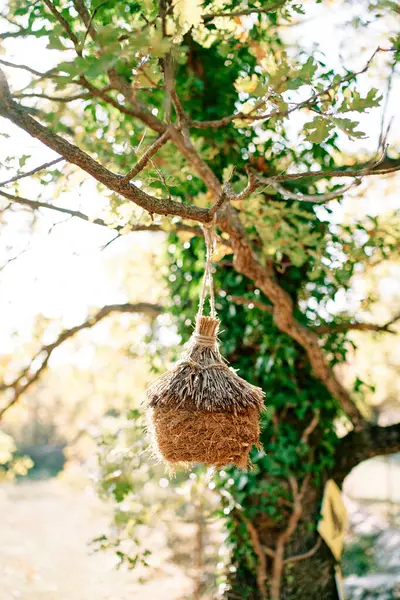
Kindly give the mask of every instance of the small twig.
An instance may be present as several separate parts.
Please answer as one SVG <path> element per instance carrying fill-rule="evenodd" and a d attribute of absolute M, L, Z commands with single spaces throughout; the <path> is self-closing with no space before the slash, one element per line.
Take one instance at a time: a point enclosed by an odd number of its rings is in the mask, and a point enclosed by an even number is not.
<path fill-rule="evenodd" d="M 313 330 L 319 334 L 339 333 L 346 332 L 351 330 L 362 331 L 385 332 L 393 334 L 397 333 L 389 327 L 397 322 L 400 318 L 400 314 L 396 314 L 391 320 L 386 323 L 382 325 L 375 324 L 371 323 L 364 323 L 360 322 L 354 323 L 349 323 L 329 324 L 318 326 Z"/>
<path fill-rule="evenodd" d="M 261 600 L 267 600 L 266 584 L 267 578 L 267 566 L 265 556 L 267 553 L 266 548 L 261 545 L 257 531 L 253 524 L 241 514 L 241 517 L 245 523 L 253 546 L 254 551 L 258 559 L 256 571 L 257 575 L 257 584 Z"/>
<path fill-rule="evenodd" d="M 19 399 L 39 378 L 48 365 L 51 355 L 62 343 L 71 338 L 80 331 L 92 327 L 100 321 L 112 313 L 141 313 L 154 317 L 161 313 L 163 309 L 161 306 L 147 303 L 124 303 L 104 306 L 95 314 L 79 325 L 62 331 L 53 343 L 43 346 L 35 355 L 31 360 L 29 365 L 9 384 L 0 384 L 0 391 L 4 392 L 8 390 L 12 390 L 12 397 L 0 410 L 0 419 Z"/>
<path fill-rule="evenodd" d="M 386 95 L 382 111 L 381 123 L 380 134 L 378 142 L 378 151 L 384 144 L 384 135 L 385 137 L 384 131 L 387 109 L 388 111 L 389 101 L 391 93 L 392 84 L 397 62 L 394 60 L 392 63 L 387 85 Z"/>
<path fill-rule="evenodd" d="M 258 308 L 263 311 L 271 313 L 273 312 L 273 306 L 264 303 L 255 299 L 251 298 L 247 298 L 240 296 L 231 295 L 229 297 L 235 304 L 248 306 L 250 307 L 252 306 Z"/>
<path fill-rule="evenodd" d="M 17 260 L 29 251 L 31 247 L 31 242 L 29 242 L 23 249 L 13 256 L 8 259 L 6 259 L 4 263 L 0 265 L 0 272 L 1 272 L 6 269 L 9 265 Z M 0 385 L 0 389 L 1 391 L 1 387 Z"/>
<path fill-rule="evenodd" d="M 10 204 L 17 204 L 28 207 L 33 210 L 46 209 L 75 217 L 91 224 L 102 226 L 108 229 L 116 231 L 120 231 L 127 228 L 126 224 L 113 227 L 106 223 L 103 219 L 99 218 L 92 219 L 89 215 L 77 210 L 51 204 L 47 202 L 36 200 L 31 200 L 23 197 L 10 194 L 0 190 L 0 196 L 10 200 Z M 164 231 L 161 224 L 152 223 L 148 225 L 143 225 L 137 224 L 133 225 L 129 225 L 129 230 L 127 233 L 144 231 L 147 232 L 160 232 Z M 196 226 L 187 225 L 181 222 L 173 223 L 174 231 L 181 232 L 187 232 L 197 236 L 202 236 L 202 230 Z M 221 239 L 219 242 L 229 247 L 231 246 L 229 240 Z"/>
<path fill-rule="evenodd" d="M 174 74 L 173 59 L 169 53 L 165 58 L 163 62 L 164 68 L 164 82 L 165 88 L 171 101 L 174 106 L 177 118 L 178 127 L 182 129 L 187 129 L 187 118 L 181 102 L 179 97 L 176 91 L 174 81 Z"/>
<path fill-rule="evenodd" d="M 64 17 L 57 9 L 51 1 L 52 0 L 43 0 L 44 3 L 50 11 L 66 32 L 68 36 L 73 43 L 76 49 L 79 47 L 79 41 L 77 37 L 74 32 L 73 32 L 69 23 Z M 81 55 L 81 52 L 77 50 L 77 54 Z"/>
<path fill-rule="evenodd" d="M 236 171 L 236 167 L 233 167 L 232 171 L 228 180 L 223 186 L 219 195 L 214 203 L 210 208 L 209 213 L 210 222 L 213 220 L 217 212 L 229 198 L 229 196 L 231 181 Z"/>
<path fill-rule="evenodd" d="M 153 161 L 154 160 L 150 159 L 150 163 L 157 173 L 161 182 L 164 186 L 167 191 L 168 195 L 168 199 L 170 200 L 172 199 L 171 195 L 170 190 L 165 177 L 163 173 L 162 172 Z M 153 220 L 153 215 L 151 215 L 151 219 Z"/>
<path fill-rule="evenodd" d="M 43 73 L 36 70 L 26 65 L 22 64 L 18 64 L 7 61 L 0 59 L 0 64 L 2 64 L 5 66 L 12 68 L 24 70 L 31 73 L 32 74 L 43 78 L 54 74 L 55 70 L 53 68 L 49 71 Z"/>
<path fill-rule="evenodd" d="M 289 199 L 299 201 L 309 202 L 319 204 L 327 202 L 335 199 L 351 189 L 360 185 L 362 180 L 357 179 L 356 180 L 345 186 L 331 192 L 319 194 L 310 195 L 299 192 L 291 192 L 278 183 L 273 181 L 265 185 L 269 185 L 272 187 L 282 195 Z M 259 178 L 260 184 L 261 182 L 261 178 Z M 264 180 L 267 181 L 268 177 Z"/>
<path fill-rule="evenodd" d="M 378 159 L 364 163 L 355 168 L 353 167 L 346 167 L 338 169 L 330 169 L 315 171 L 309 171 L 295 174 L 285 173 L 273 175 L 265 177 L 256 174 L 257 181 L 265 185 L 271 185 L 278 182 L 294 181 L 303 179 L 314 178 L 321 179 L 329 177 L 347 177 L 360 178 L 364 176 L 379 175 L 394 172 L 400 170 L 400 161 L 393 160 L 393 165 L 386 167 L 379 168 L 387 159 L 386 155 L 382 154 Z M 285 194 L 287 192 L 285 187 Z M 301 197 L 297 198 L 301 200 Z"/>
<path fill-rule="evenodd" d="M 106 4 L 107 0 L 102 1 L 104 2 L 99 3 L 93 11 L 86 26 L 86 29 L 84 37 L 82 43 L 81 47 L 82 51 L 83 52 L 86 40 L 88 35 L 91 30 L 91 28 L 93 20 L 97 13 L 100 8 Z"/>
<path fill-rule="evenodd" d="M 47 163 L 45 163 L 37 167 L 28 172 L 23 173 L 15 176 L 6 181 L 0 182 L 0 187 L 3 187 L 8 184 L 29 176 L 30 176 L 38 172 L 48 168 L 66 159 L 62 158 L 64 157 L 60 157 L 56 159 Z"/>
<path fill-rule="evenodd" d="M 202 17 L 202 21 L 206 22 L 213 19 L 218 17 L 222 17 L 235 18 L 241 16 L 248 16 L 254 14 L 265 14 L 276 11 L 276 10 L 284 5 L 288 0 L 283 0 L 262 8 L 252 8 L 240 10 L 229 12 L 224 12 L 204 14 Z"/>
<path fill-rule="evenodd" d="M 257 180 L 256 175 L 253 169 L 248 165 L 246 165 L 246 171 L 248 178 L 248 182 L 245 188 L 241 192 L 237 193 L 233 193 L 230 189 L 230 180 L 228 183 L 227 193 L 230 200 L 234 201 L 243 200 L 253 192 L 258 187 L 259 183 Z"/>
<path fill-rule="evenodd" d="M 289 518 L 288 523 L 286 528 L 278 537 L 275 550 L 275 557 L 273 562 L 272 575 L 270 589 L 271 600 L 280 600 L 280 591 L 281 581 L 284 565 L 284 553 L 285 545 L 296 529 L 301 517 L 303 511 L 302 500 L 307 489 L 311 474 L 307 474 L 304 479 L 300 490 L 299 491 L 297 480 L 292 475 L 288 477 L 289 484 L 292 490 L 293 500 L 293 510 Z"/>
<path fill-rule="evenodd" d="M 228 180 L 224 185 L 220 194 L 216 201 L 210 209 L 210 220 L 211 222 L 217 212 L 227 200 L 237 201 L 242 200 L 252 193 L 257 188 L 258 184 L 254 171 L 247 165 L 246 168 L 246 172 L 248 176 L 248 182 L 245 188 L 240 193 L 235 193 L 232 191 L 231 182 L 236 171 L 236 167 L 234 167 Z"/>
<path fill-rule="evenodd" d="M 313 548 L 308 551 L 301 554 L 297 555 L 287 558 L 283 561 L 284 565 L 290 563 L 301 561 L 310 558 L 315 555 L 318 550 L 320 546 L 322 541 L 320 537 L 318 537 L 317 541 Z"/>
<path fill-rule="evenodd" d="M 82 93 L 70 96 L 53 96 L 45 94 L 35 93 L 19 93 L 13 94 L 13 98 L 21 99 L 30 98 L 36 98 L 65 103 L 80 99 L 87 99 L 92 97 L 92 94 L 88 93 Z"/>
<path fill-rule="evenodd" d="M 121 237 L 122 237 L 122 234 L 117 230 L 113 230 L 116 232 L 114 236 L 108 241 L 100 247 L 100 251 L 104 251 L 105 250 L 115 241 Z"/>
<path fill-rule="evenodd" d="M 268 113 L 256 115 L 252 114 L 257 107 L 256 107 L 248 114 L 240 112 L 235 113 L 217 120 L 203 121 L 189 121 L 189 127 L 198 128 L 222 128 L 237 119 L 245 121 L 249 121 L 253 122 L 261 120 L 267 120 L 280 117 L 286 117 L 295 111 L 304 108 L 312 109 L 313 106 L 318 99 L 325 96 L 330 92 L 335 90 L 343 84 L 366 72 L 370 66 L 378 52 L 384 52 L 393 51 L 391 48 L 389 49 L 378 47 L 371 56 L 364 67 L 358 71 L 351 72 L 337 81 L 329 85 L 319 92 L 315 92 L 306 99 L 298 103 L 294 103 L 291 107 L 284 110 L 274 110 Z"/>
<path fill-rule="evenodd" d="M 126 181 L 130 181 L 135 178 L 138 173 L 142 171 L 150 160 L 154 155 L 171 137 L 171 133 L 169 129 L 167 129 L 145 152 L 136 164 L 122 179 Z"/>
<path fill-rule="evenodd" d="M 319 408 L 314 411 L 314 415 L 311 421 L 308 426 L 304 429 L 301 439 L 301 443 L 305 443 L 304 444 L 308 443 L 308 439 L 311 434 L 315 429 L 319 422 L 320 412 Z"/>

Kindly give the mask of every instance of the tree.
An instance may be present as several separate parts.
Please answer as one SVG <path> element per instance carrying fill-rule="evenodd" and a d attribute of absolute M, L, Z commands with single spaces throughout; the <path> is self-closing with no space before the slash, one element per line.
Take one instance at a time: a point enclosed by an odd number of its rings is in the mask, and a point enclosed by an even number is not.
<path fill-rule="evenodd" d="M 255 469 L 247 474 L 232 469 L 227 489 L 227 471 L 215 476 L 222 498 L 232 550 L 232 568 L 227 598 L 335 598 L 334 557 L 315 532 L 324 485 L 331 476 L 339 485 L 354 466 L 368 457 L 400 451 L 400 424 L 383 428 L 370 421 L 359 399 L 362 381 L 354 391 L 344 388 L 333 368 L 346 360 L 349 330 L 390 331 L 398 315 L 381 326 L 334 313 L 328 306 L 338 290 L 349 290 L 356 267 L 366 269 L 374 261 L 392 255 L 398 240 L 398 221 L 393 215 L 390 230 L 377 218 L 334 227 L 330 220 L 330 204 L 370 177 L 389 176 L 400 168 L 400 158 L 387 150 L 388 131 L 382 126 L 377 154 L 366 158 L 350 157 L 340 149 L 341 134 L 352 140 L 364 138 L 353 115 L 377 107 L 383 98 L 376 87 L 362 93 L 357 86 L 362 75 L 381 59 L 393 78 L 399 55 L 399 38 L 394 34 L 386 47 L 378 47 L 359 69 L 336 71 L 301 48 L 287 50 L 280 36 L 280 24 L 290 22 L 303 7 L 286 0 L 264 5 L 196 0 L 131 2 L 46 0 L 36 3 L 11 1 L 5 19 L 9 24 L 0 39 L 45 38 L 51 67 L 43 72 L 37 64 L 16 64 L 0 59 L 5 68 L 23 70 L 32 77 L 22 91 L 11 90 L 3 72 L 0 81 L 0 114 L 56 153 L 56 158 L 27 172 L 21 171 L 0 186 L 6 212 L 23 205 L 34 212 L 44 208 L 89 221 L 89 215 L 42 198 L 27 198 L 3 188 L 27 176 L 39 176 L 41 182 L 67 186 L 69 174 L 76 168 L 96 180 L 109 199 L 109 214 L 118 216 L 114 229 L 117 236 L 140 230 L 169 232 L 173 310 L 181 324 L 194 313 L 201 248 L 201 225 L 215 223 L 224 257 L 216 270 L 219 312 L 227 328 L 223 338 L 224 353 L 243 374 L 266 390 L 262 451 L 253 454 Z M 103 307 L 81 324 L 61 332 L 55 342 L 44 346 L 25 369 L 0 387 L 6 395 L 2 415 L 40 378 L 54 349 L 81 329 L 92 326 L 112 312 L 140 312 L 154 317 L 162 308 L 152 304 L 126 304 Z M 296 145 L 287 130 L 293 115 L 313 117 L 296 131 Z M 384 22 L 393 5 L 373 3 L 370 7 Z M 339 440 L 334 422 L 345 417 L 350 433 Z M 93 223 L 106 227 L 110 218 L 97 217 Z M 183 248 L 180 234 L 192 236 Z M 148 217 L 137 223 L 141 208 Z M 124 218 L 126 205 L 133 207 Z"/>

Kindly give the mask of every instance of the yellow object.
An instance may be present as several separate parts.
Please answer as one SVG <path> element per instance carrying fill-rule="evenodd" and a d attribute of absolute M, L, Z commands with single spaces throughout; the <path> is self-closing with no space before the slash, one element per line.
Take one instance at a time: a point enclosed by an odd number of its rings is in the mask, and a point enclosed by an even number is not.
<path fill-rule="evenodd" d="M 340 489 L 332 479 L 326 483 L 323 499 L 321 511 L 322 518 L 319 523 L 318 528 L 319 533 L 331 550 L 336 560 L 339 561 L 341 557 L 343 549 L 343 544 L 347 521 L 347 514 Z"/>
<path fill-rule="evenodd" d="M 343 578 L 340 566 L 336 564 L 335 571 L 335 580 L 337 589 L 338 597 L 339 600 L 345 600 L 344 589 Z"/>

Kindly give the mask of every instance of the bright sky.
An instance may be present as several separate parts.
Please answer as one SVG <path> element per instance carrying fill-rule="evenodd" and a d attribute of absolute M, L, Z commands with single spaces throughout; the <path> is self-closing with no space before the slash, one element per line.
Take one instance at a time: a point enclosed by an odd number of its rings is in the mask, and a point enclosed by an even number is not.
<path fill-rule="evenodd" d="M 65 326 L 72 326 L 86 317 L 88 308 L 114 302 L 128 301 L 116 278 L 111 277 L 105 267 L 108 261 L 149 247 L 154 241 L 153 235 L 135 233 L 117 241 L 104 251 L 98 249 L 112 237 L 111 231 L 73 219 L 56 226 L 51 233 L 47 233 L 55 219 L 60 221 L 64 218 L 44 210 L 37 232 L 29 249 L 0 273 L 1 294 L 0 299 L 0 346 L 9 349 L 10 336 L 14 330 L 29 332 L 35 314 L 42 314 L 50 318 L 62 318 Z M 350 69 L 360 69 L 378 45 L 387 46 L 389 41 L 383 40 L 379 30 L 365 37 L 360 33 L 355 40 L 351 53 L 348 34 L 342 25 L 354 9 L 348 6 L 345 14 L 332 3 L 315 4 L 311 2 L 303 26 L 288 27 L 285 32 L 289 41 L 300 38 L 306 47 L 312 48 L 316 45 L 325 53 L 328 63 L 335 67 L 345 64 Z M 0 132 L 12 134 L 10 139 L 0 138 L 0 162 L 8 155 L 34 154 L 34 158 L 27 163 L 26 168 L 31 168 L 55 157 L 53 153 L 21 131 L 0 118 Z M 14 62 L 28 63 L 43 71 L 51 67 L 44 40 L 19 42 L 8 40 L 4 43 L 5 59 Z M 84 212 L 96 211 L 101 200 L 92 181 L 88 181 L 79 189 L 72 184 L 70 193 L 61 195 L 57 202 L 76 208 L 82 205 Z M 371 153 L 375 151 L 380 130 L 381 110 L 375 110 L 362 119 L 360 129 L 367 130 L 370 136 L 368 140 L 349 142 L 343 138 L 343 147 L 352 153 L 364 148 Z M 29 237 L 24 229 L 24 219 L 21 219 L 21 231 L 5 230 L 0 243 L 0 253 L 10 244 L 14 249 L 10 256 L 24 249 L 29 242 Z M 377 202 L 380 184 L 375 180 L 368 198 L 363 200 L 367 212 L 375 213 L 383 208 L 399 206 L 397 197 L 386 197 L 385 203 Z M 18 89 L 27 82 L 27 74 L 20 70 L 6 69 L 12 89 Z M 37 185 L 25 179 L 20 186 L 21 195 L 34 199 L 37 195 Z M 396 97 L 400 98 L 400 85 L 398 80 L 393 87 L 387 115 L 396 114 Z M 391 140 L 399 142 L 398 122 L 392 125 Z M 13 174 L 0 168 L 0 178 L 4 180 Z M 365 87 L 371 87 L 371 75 L 364 75 Z M 345 206 L 337 210 L 336 219 L 340 220 L 345 210 Z M 372 81 L 375 86 L 381 87 L 380 79 Z M 341 57 L 343 43 L 346 60 Z M 4 0 L 0 0 L 0 10 L 5 4 Z M 382 59 L 378 57 L 376 61 L 377 67 Z M 373 75 L 379 74 L 375 67 Z"/>

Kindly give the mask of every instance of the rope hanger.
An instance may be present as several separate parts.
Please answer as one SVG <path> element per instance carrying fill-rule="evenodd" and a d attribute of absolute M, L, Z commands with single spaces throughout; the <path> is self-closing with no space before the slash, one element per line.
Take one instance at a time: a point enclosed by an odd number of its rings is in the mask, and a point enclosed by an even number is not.
<path fill-rule="evenodd" d="M 216 318 L 214 290 L 212 271 L 212 257 L 215 250 L 216 238 L 214 226 L 212 223 L 208 225 L 202 225 L 206 247 L 206 262 L 202 285 L 199 300 L 199 304 L 196 322 L 198 324 L 200 319 L 203 315 L 204 306 L 207 289 L 207 286 L 209 291 L 210 311 L 210 317 Z"/>
<path fill-rule="evenodd" d="M 203 317 L 204 307 L 207 290 L 208 288 L 210 307 L 210 318 L 216 319 L 216 315 L 214 289 L 212 271 L 212 257 L 215 250 L 216 238 L 214 224 L 212 223 L 207 225 L 202 225 L 206 247 L 206 261 L 202 284 L 199 299 L 199 303 L 196 321 L 196 329 L 194 335 L 196 343 L 208 347 L 214 347 L 216 342 L 216 336 L 208 336 L 203 333 L 200 333 L 200 324 Z"/>

